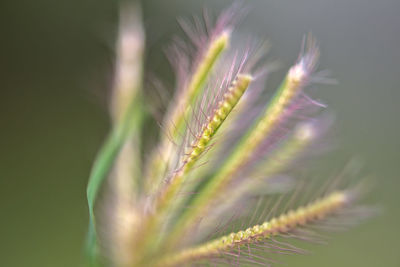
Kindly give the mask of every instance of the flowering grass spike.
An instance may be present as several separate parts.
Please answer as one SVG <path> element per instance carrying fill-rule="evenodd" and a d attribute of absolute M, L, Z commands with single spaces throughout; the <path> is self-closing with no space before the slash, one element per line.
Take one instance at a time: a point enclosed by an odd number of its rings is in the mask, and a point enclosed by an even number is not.
<path fill-rule="evenodd" d="M 180 24 L 188 40 L 176 38 L 166 53 L 176 72 L 176 90 L 162 120 L 159 142 L 149 151 L 141 146 L 147 133 L 143 123 L 150 109 L 146 103 L 148 94 L 142 82 L 144 35 L 140 20 L 139 7 L 122 5 L 115 78 L 110 108 L 112 120 L 112 129 L 93 166 L 87 189 L 90 220 L 87 246 L 90 266 L 134 267 L 138 266 L 257 265 L 270 266 L 278 262 L 277 255 L 305 253 L 289 241 L 296 239 L 315 242 L 321 229 L 354 222 L 368 214 L 368 209 L 361 209 L 357 204 L 363 191 L 360 187 L 336 180 L 323 187 L 304 179 L 285 179 L 289 171 L 321 136 L 325 116 L 319 116 L 324 106 L 307 95 L 307 86 L 323 79 L 317 71 L 319 49 L 313 37 L 307 38 L 297 61 L 289 68 L 283 81 L 269 101 L 264 99 L 265 81 L 273 68 L 265 61 L 266 47 L 255 42 L 242 42 L 236 36 L 235 27 L 242 15 L 238 4 L 224 11 L 214 22 L 206 11 L 202 19 L 195 17 L 192 22 L 180 20 Z"/>

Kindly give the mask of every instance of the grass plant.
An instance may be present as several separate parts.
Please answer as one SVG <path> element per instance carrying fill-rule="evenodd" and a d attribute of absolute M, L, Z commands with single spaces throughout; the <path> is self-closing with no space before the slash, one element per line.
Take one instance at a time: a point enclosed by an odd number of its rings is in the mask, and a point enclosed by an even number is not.
<path fill-rule="evenodd" d="M 299 57 L 288 70 L 281 84 L 269 101 L 264 101 L 265 81 L 272 69 L 265 59 L 266 47 L 253 42 L 243 43 L 236 38 L 235 26 L 242 15 L 240 4 L 224 10 L 214 23 L 207 12 L 202 19 L 195 17 L 192 22 L 179 21 L 188 38 L 177 40 L 166 52 L 177 74 L 175 94 L 164 113 L 159 141 L 150 151 L 141 147 L 146 134 L 144 120 L 149 119 L 149 111 L 143 78 L 144 31 L 141 24 L 139 6 L 121 6 L 121 15 L 114 86 L 110 104 L 112 128 L 94 163 L 88 184 L 87 193 L 90 219 L 87 248 L 91 266 L 127 267 L 142 266 L 235 265 L 273 265 L 276 255 L 304 252 L 289 240 L 315 241 L 320 228 L 331 226 L 340 221 L 349 223 L 362 216 L 357 204 L 361 194 L 357 186 L 346 186 L 342 183 L 332 182 L 326 187 L 315 188 L 315 194 L 303 189 L 312 187 L 310 181 L 292 178 L 290 186 L 286 186 L 287 180 L 279 178 L 294 165 L 321 136 L 324 117 L 319 115 L 325 107 L 307 95 L 307 87 L 325 78 L 317 70 L 320 53 L 315 39 L 310 35 L 304 40 Z M 279 190 L 275 189 L 272 180 L 282 185 Z"/>

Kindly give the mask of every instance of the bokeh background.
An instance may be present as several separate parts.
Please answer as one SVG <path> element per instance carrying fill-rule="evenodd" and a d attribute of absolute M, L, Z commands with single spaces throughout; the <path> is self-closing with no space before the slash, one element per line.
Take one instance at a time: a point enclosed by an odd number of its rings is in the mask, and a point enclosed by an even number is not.
<path fill-rule="evenodd" d="M 86 184 L 92 161 L 107 132 L 109 123 L 106 105 L 107 93 L 112 77 L 113 49 L 117 24 L 118 2 L 102 0 L 35 0 L 2 0 L 0 4 L 0 214 L 0 266 L 9 267 L 27 266 L 31 267 L 82 266 L 83 254 L 82 249 L 88 221 L 85 193 Z M 329 152 L 323 164 L 328 176 L 332 167 L 345 163 L 353 154 L 364 161 L 363 173 L 376 177 L 376 184 L 367 201 L 379 204 L 382 211 L 380 215 L 345 233 L 335 234 L 328 246 L 310 246 L 314 254 L 307 256 L 289 256 L 286 260 L 288 266 L 349 266 L 353 267 L 400 266 L 400 194 L 400 81 L 400 1 L 396 0 L 298 0 L 294 1 L 248 0 L 243 2 L 251 9 L 238 31 L 268 40 L 272 43 L 271 59 L 280 59 L 286 69 L 297 57 L 303 35 L 311 31 L 318 39 L 322 50 L 321 69 L 329 69 L 339 82 L 336 86 L 322 86 L 317 95 L 326 102 L 336 115 L 336 123 L 331 134 L 337 142 L 337 149 Z M 163 77 L 170 74 L 162 49 L 179 30 L 175 17 L 201 13 L 203 6 L 217 13 L 232 1 L 167 0 L 147 0 L 142 2 L 144 23 L 147 36 L 147 68 Z M 269 86 L 273 88 L 283 76 L 284 68 L 272 76 Z"/>

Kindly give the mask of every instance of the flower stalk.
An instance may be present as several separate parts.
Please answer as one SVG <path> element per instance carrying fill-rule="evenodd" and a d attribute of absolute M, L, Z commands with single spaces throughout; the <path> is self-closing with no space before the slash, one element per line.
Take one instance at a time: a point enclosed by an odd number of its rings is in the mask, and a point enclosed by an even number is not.
<path fill-rule="evenodd" d="M 168 132 L 168 136 L 163 136 L 159 146 L 155 151 L 150 159 L 150 163 L 146 177 L 146 187 L 149 194 L 157 193 L 158 187 L 162 179 L 164 172 L 167 170 L 169 161 L 165 160 L 173 153 L 174 145 L 169 138 L 176 141 L 182 133 L 185 123 L 185 118 L 190 118 L 190 114 L 197 97 L 203 90 L 205 84 L 212 72 L 218 60 L 222 55 L 224 51 L 228 48 L 230 40 L 230 33 L 227 31 L 223 31 L 211 41 L 208 48 L 202 57 L 198 66 L 191 77 L 186 88 L 183 88 L 181 93 L 175 103 L 171 107 L 170 113 L 166 115 L 165 128 Z"/>
<path fill-rule="evenodd" d="M 138 189 L 135 183 L 141 178 L 140 164 L 140 140 L 142 124 L 144 117 L 143 101 L 141 93 L 142 79 L 142 65 L 144 46 L 144 36 L 138 6 L 132 6 L 126 6 L 125 13 L 121 15 L 119 39 L 117 45 L 117 64 L 110 108 L 112 123 L 111 132 L 97 156 L 91 171 L 87 188 L 87 195 L 90 219 L 87 241 L 87 249 L 93 266 L 98 265 L 96 258 L 100 252 L 98 247 L 97 226 L 95 214 L 95 204 L 100 190 L 104 181 L 114 169 L 114 177 L 113 186 L 120 203 L 115 214 L 116 218 L 126 217 L 132 210 L 128 210 Z M 127 162 L 128 158 L 132 162 Z"/>
<path fill-rule="evenodd" d="M 293 234 L 299 229 L 331 217 L 353 203 L 355 192 L 344 189 L 331 188 L 325 191 L 333 192 L 306 205 L 294 204 L 300 207 L 270 218 L 262 215 L 266 212 L 272 216 L 280 202 L 275 203 L 272 211 L 265 207 L 264 197 L 275 189 L 267 182 L 267 191 L 260 192 L 260 183 L 284 171 L 316 138 L 320 132 L 316 124 L 298 120 L 297 128 L 288 123 L 295 113 L 306 107 L 319 104 L 304 94 L 303 89 L 311 83 L 319 55 L 318 47 L 311 41 L 296 63 L 288 71 L 283 81 L 267 106 L 262 103 L 262 82 L 266 79 L 255 79 L 266 74 L 266 64 L 262 64 L 263 54 L 252 44 L 245 45 L 238 41 L 231 44 L 232 32 L 231 24 L 236 20 L 239 6 L 226 10 L 211 29 L 209 15 L 204 13 L 204 23 L 195 18 L 193 26 L 181 24 L 193 45 L 177 42 L 168 56 L 177 69 L 177 91 L 163 118 L 163 128 L 165 132 L 150 155 L 142 147 L 146 114 L 142 86 L 143 69 L 144 33 L 137 12 L 137 6 L 124 6 L 120 23 L 115 78 L 110 104 L 111 130 L 93 165 L 87 189 L 89 213 L 88 251 L 90 260 L 89 265 L 95 267 L 105 266 L 126 267 L 157 266 L 179 266 L 224 259 L 228 255 L 244 257 L 239 250 L 271 246 L 280 252 L 284 249 L 278 246 L 274 238 Z M 217 221 L 226 222 L 232 212 L 243 220 L 250 211 L 254 211 L 252 219 L 246 223 L 252 227 L 223 236 Z M 256 208 L 239 209 L 242 199 L 245 205 L 253 204 L 252 198 L 246 196 L 261 192 Z M 100 210 L 96 208 L 100 192 L 105 196 Z M 293 204 L 301 187 L 286 205 Z M 203 169 L 206 160 L 214 161 Z M 102 190 L 103 183 L 107 179 L 108 187 Z M 206 154 L 211 148 L 215 148 L 212 153 Z M 216 239 L 209 237 L 217 232 Z M 103 211 L 103 216 L 98 216 L 98 211 Z M 247 92 L 249 99 L 242 96 Z M 255 91 L 251 87 L 261 89 Z"/>
<path fill-rule="evenodd" d="M 275 128 L 285 116 L 285 111 L 307 83 L 311 71 L 312 71 L 318 57 L 318 50 L 314 47 L 311 51 L 299 60 L 299 62 L 290 69 L 285 79 L 267 107 L 264 113 L 253 128 L 247 133 L 229 156 L 223 165 L 204 187 L 192 203 L 191 208 L 184 213 L 176 224 L 169 237 L 171 245 L 176 245 L 179 236 L 190 228 L 198 219 L 202 217 L 213 202 L 235 176 L 244 165 L 247 164 L 262 142 L 270 136 Z"/>
<path fill-rule="evenodd" d="M 158 196 L 155 201 L 155 205 L 154 212 L 144 221 L 144 227 L 141 232 L 141 238 L 137 240 L 138 246 L 145 247 L 149 240 L 155 240 L 151 235 L 158 232 L 154 229 L 160 229 L 160 224 L 169 208 L 171 208 L 171 204 L 191 170 L 199 158 L 204 152 L 218 130 L 230 113 L 239 101 L 243 94 L 249 86 L 252 80 L 251 76 L 247 74 L 239 74 L 236 79 L 224 95 L 222 100 L 218 103 L 218 107 L 214 111 L 213 116 L 209 118 L 209 122 L 203 126 L 203 130 L 189 152 L 187 157 L 183 162 L 183 166 L 174 175 L 163 190 Z"/>
<path fill-rule="evenodd" d="M 159 266 L 179 266 L 185 264 L 189 264 L 193 261 L 197 261 L 203 259 L 211 259 L 215 257 L 220 256 L 236 247 L 245 246 L 264 242 L 274 236 L 288 233 L 300 226 L 305 226 L 311 223 L 315 223 L 322 220 L 328 216 L 330 216 L 348 204 L 349 200 L 348 192 L 344 191 L 338 191 L 330 194 L 307 205 L 288 212 L 263 223 L 263 224 L 253 226 L 243 230 L 229 234 L 196 247 L 187 249 L 172 255 L 167 255 L 154 265 Z"/>

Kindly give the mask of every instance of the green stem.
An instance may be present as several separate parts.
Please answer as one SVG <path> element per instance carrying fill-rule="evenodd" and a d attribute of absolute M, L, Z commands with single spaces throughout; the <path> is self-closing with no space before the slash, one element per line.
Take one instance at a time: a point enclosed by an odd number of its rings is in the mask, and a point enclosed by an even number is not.
<path fill-rule="evenodd" d="M 141 125 L 143 117 L 143 113 L 141 105 L 140 98 L 136 97 L 132 102 L 128 110 L 123 119 L 118 125 L 115 125 L 98 154 L 91 171 L 87 188 L 87 196 L 89 212 L 89 228 L 87 244 L 87 250 L 89 254 L 90 261 L 94 263 L 98 255 L 96 225 L 96 221 L 94 212 L 96 200 L 97 200 L 98 194 L 105 179 L 109 174 L 117 156 L 123 145 L 126 141 L 129 138 L 134 134 L 139 134 L 140 125 Z"/>

